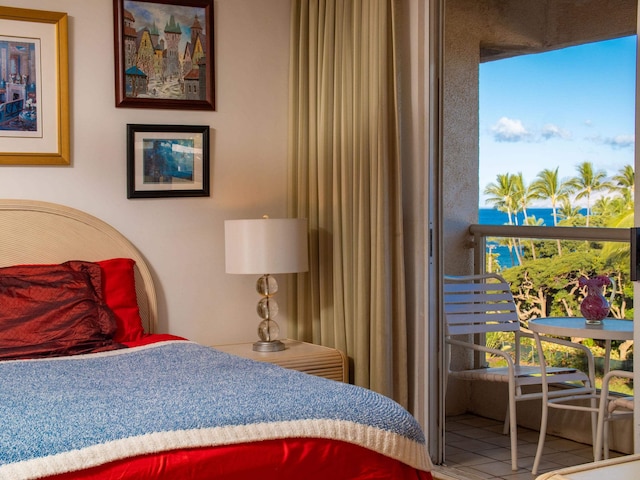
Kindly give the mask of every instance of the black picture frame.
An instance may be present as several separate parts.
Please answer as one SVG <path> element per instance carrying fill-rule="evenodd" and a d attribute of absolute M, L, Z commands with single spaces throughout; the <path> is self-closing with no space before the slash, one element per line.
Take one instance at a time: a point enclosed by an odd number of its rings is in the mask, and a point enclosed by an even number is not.
<path fill-rule="evenodd" d="M 127 198 L 191 197 L 210 196 L 210 127 L 203 125 L 167 125 L 127 124 Z"/>
<path fill-rule="evenodd" d="M 213 0 L 113 0 L 114 16 L 114 38 L 116 107 L 200 110 L 215 110 L 214 51 L 214 9 Z"/>

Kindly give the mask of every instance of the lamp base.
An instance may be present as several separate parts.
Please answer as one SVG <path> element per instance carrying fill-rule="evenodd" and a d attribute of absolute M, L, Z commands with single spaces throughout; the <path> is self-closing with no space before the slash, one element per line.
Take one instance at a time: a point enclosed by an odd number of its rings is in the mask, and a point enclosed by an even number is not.
<path fill-rule="evenodd" d="M 285 349 L 284 343 L 279 340 L 275 340 L 271 341 L 258 341 L 253 344 L 253 351 L 264 352 L 274 352 L 281 351 Z"/>

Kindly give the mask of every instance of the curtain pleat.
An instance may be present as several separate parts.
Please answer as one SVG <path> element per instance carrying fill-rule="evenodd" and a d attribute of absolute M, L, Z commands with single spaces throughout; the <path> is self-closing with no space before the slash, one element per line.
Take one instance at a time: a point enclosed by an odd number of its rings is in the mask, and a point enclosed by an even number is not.
<path fill-rule="evenodd" d="M 406 407 L 408 399 L 407 351 L 402 214 L 402 201 L 394 30 L 394 0 L 292 0 L 291 30 L 290 117 L 289 151 L 291 216 L 308 218 L 310 233 L 310 267 L 308 273 L 299 275 L 292 290 L 288 330 L 291 337 L 342 349 L 350 357 L 353 382 L 390 396 Z"/>

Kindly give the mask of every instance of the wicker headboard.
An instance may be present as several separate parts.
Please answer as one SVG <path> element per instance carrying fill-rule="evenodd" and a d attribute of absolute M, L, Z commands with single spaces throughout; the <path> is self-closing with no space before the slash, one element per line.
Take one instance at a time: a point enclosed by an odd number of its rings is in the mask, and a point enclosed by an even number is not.
<path fill-rule="evenodd" d="M 155 288 L 149 268 L 141 254 L 133 244 L 114 228 L 98 218 L 76 209 L 52 203 L 28 200 L 0 199 L 0 267 L 20 264 L 61 263 L 68 260 L 98 261 L 113 258 L 132 258 L 136 263 L 136 289 L 140 312 L 146 332 L 151 333 L 155 332 L 157 323 L 157 304 Z"/>

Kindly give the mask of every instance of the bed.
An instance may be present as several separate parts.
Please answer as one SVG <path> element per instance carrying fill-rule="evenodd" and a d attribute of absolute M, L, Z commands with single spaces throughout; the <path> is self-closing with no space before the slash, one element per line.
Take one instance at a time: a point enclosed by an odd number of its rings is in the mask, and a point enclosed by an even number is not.
<path fill-rule="evenodd" d="M 87 213 L 57 204 L 23 200 L 0 200 L 0 479 L 231 479 L 431 479 L 431 466 L 423 433 L 415 419 L 396 403 L 369 390 L 234 356 L 172 335 L 157 333 L 157 306 L 152 274 L 142 254 L 116 229 Z"/>

